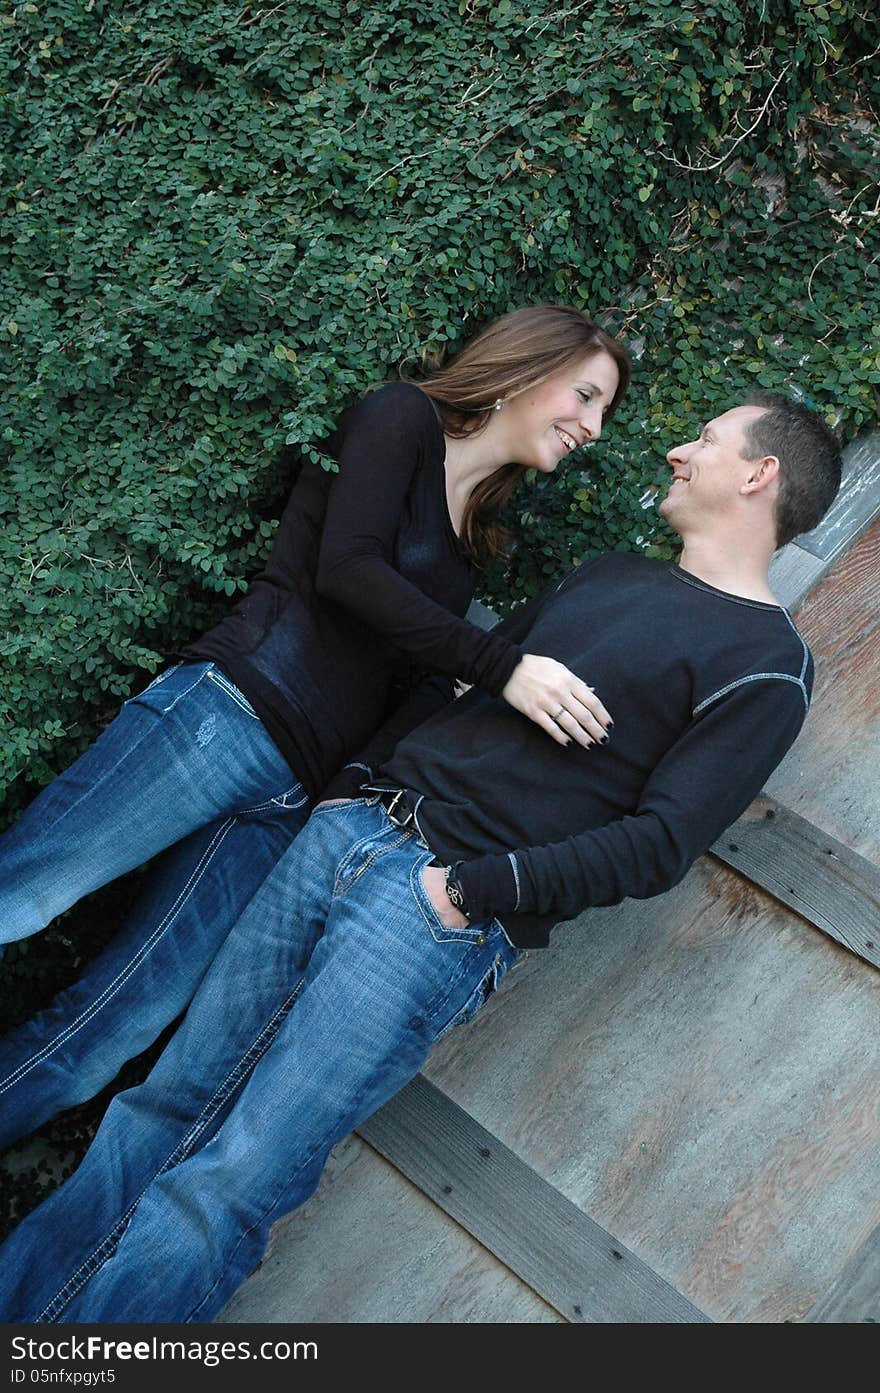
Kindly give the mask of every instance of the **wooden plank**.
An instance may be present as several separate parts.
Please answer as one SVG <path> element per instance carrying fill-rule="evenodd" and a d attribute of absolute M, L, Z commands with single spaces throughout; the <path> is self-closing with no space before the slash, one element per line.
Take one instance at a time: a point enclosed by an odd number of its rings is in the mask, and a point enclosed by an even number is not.
<path fill-rule="evenodd" d="M 814 654 L 816 673 L 812 703 L 805 726 L 784 762 L 765 784 L 765 792 L 874 863 L 880 863 L 880 713 L 880 520 L 838 562 L 806 600 L 795 617 L 798 627 Z"/>
<path fill-rule="evenodd" d="M 220 1322 L 371 1323 L 563 1323 L 561 1316 L 359 1137 L 352 1135 L 333 1149 L 316 1194 L 302 1207 L 274 1224 L 266 1258 L 216 1317 Z"/>
<path fill-rule="evenodd" d="M 775 555 L 771 563 L 769 574 L 771 588 L 779 603 L 790 610 L 797 607 L 825 572 L 826 568 L 823 562 L 794 543 L 790 543 Z"/>
<path fill-rule="evenodd" d="M 359 1134 L 571 1322 L 599 1323 L 707 1322 L 709 1318 L 536 1173 L 421 1075 L 359 1129 Z"/>
<path fill-rule="evenodd" d="M 880 869 L 783 805 L 763 794 L 711 849 L 713 854 L 781 901 L 845 947 L 880 968 Z"/>
<path fill-rule="evenodd" d="M 843 455 L 843 481 L 838 497 L 826 516 L 815 530 L 798 538 L 798 545 L 824 562 L 827 569 L 880 514 L 880 431 L 875 431 L 848 444 Z"/>
<path fill-rule="evenodd" d="M 839 1277 L 805 1317 L 805 1323 L 849 1323 L 880 1320 L 880 1226 L 877 1226 L 845 1266 Z"/>
<path fill-rule="evenodd" d="M 880 1105 L 876 1025 L 880 991 L 879 974 L 735 873 L 707 856 L 667 896 L 589 912 L 553 934 L 552 945 L 515 970 L 472 1023 L 442 1040 L 425 1067 L 426 1076 L 551 1185 L 657 1271 L 715 1321 L 800 1321 L 834 1280 L 869 1226 L 880 1222 Z"/>

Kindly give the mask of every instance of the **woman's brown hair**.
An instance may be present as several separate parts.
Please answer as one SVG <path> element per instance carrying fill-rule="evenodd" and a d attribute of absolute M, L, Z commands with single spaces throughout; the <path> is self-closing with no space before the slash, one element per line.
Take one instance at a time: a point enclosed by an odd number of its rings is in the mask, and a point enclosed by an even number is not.
<path fill-rule="evenodd" d="M 605 415 L 613 416 L 630 382 L 630 362 L 626 350 L 591 319 L 572 307 L 552 304 L 525 307 L 498 318 L 441 366 L 430 366 L 428 374 L 416 382 L 436 406 L 445 435 L 463 439 L 484 429 L 496 404 L 544 382 L 577 361 L 603 351 L 613 357 L 619 372 L 618 386 Z M 462 539 L 476 563 L 486 566 L 503 548 L 506 535 L 497 518 L 526 471 L 523 465 L 506 463 L 476 486 L 467 502 L 462 523 Z"/>

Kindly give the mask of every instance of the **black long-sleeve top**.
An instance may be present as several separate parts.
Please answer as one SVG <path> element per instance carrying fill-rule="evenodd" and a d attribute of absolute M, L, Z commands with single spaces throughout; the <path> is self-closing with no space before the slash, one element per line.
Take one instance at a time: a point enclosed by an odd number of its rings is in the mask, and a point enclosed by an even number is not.
<path fill-rule="evenodd" d="M 743 812 L 794 740 L 804 720 L 812 684 L 812 659 L 785 609 L 720 592 L 679 568 L 621 552 L 594 559 L 499 626 L 507 637 L 563 662 L 596 689 L 615 719 L 609 744 L 599 747 L 557 746 L 539 727 L 485 693 L 473 690 L 420 725 L 387 757 L 388 747 L 408 720 L 404 710 L 361 756 L 379 784 L 401 785 L 414 796 L 418 826 L 442 863 L 460 862 L 459 875 L 471 919 L 499 918 L 518 947 L 546 946 L 552 925 L 587 908 L 656 895 L 678 882 L 696 858 Z M 343 774 L 326 796 L 344 796 L 364 770 Z"/>
<path fill-rule="evenodd" d="M 474 570 L 451 524 L 446 497 L 443 432 L 431 401 L 414 385 L 398 382 L 379 389 L 347 412 L 328 448 L 340 466 L 337 474 L 304 460 L 284 512 L 270 556 L 244 598 L 221 623 L 184 651 L 188 660 L 212 660 L 243 691 L 308 792 L 314 796 L 343 762 L 362 745 L 386 714 L 392 681 L 404 689 L 414 675 L 434 670 L 470 681 L 499 695 L 523 653 L 509 637 L 481 630 L 463 619 L 474 590 Z"/>

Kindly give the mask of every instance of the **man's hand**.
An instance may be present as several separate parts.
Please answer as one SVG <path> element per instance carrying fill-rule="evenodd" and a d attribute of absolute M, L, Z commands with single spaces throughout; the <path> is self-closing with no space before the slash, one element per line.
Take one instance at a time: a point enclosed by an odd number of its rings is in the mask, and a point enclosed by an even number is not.
<path fill-rule="evenodd" d="M 549 657 L 526 654 L 517 665 L 502 692 L 503 698 L 517 710 L 539 725 L 559 744 L 566 746 L 573 740 L 585 748 L 597 743 L 604 743 L 608 737 L 606 727 L 613 723 L 608 712 L 593 690 L 561 663 Z"/>
<path fill-rule="evenodd" d="M 427 866 L 422 871 L 423 886 L 442 924 L 447 927 L 456 929 L 466 927 L 469 923 L 467 917 L 451 904 L 447 894 L 445 878 L 446 868 Z"/>

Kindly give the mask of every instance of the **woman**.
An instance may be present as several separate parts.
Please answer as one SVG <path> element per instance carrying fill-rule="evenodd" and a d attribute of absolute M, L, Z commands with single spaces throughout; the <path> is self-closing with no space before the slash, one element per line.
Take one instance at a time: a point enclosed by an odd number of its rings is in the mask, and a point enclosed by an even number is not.
<path fill-rule="evenodd" d="M 473 594 L 474 570 L 500 548 L 498 513 L 527 468 L 550 474 L 568 451 L 600 435 L 603 419 L 614 412 L 630 379 L 626 351 L 579 311 L 557 305 L 519 309 L 493 324 L 421 384 L 394 383 L 373 392 L 344 417 L 334 442 L 338 475 L 305 462 L 282 519 L 269 562 L 235 610 L 123 710 L 88 752 L 38 797 L 0 844 L 0 938 L 9 941 L 36 932 L 79 898 L 170 846 L 128 925 L 76 984 L 42 1014 L 9 1036 L 0 1052 L 0 1145 L 95 1092 L 183 1009 L 232 923 L 298 831 L 320 789 L 381 721 L 392 693 L 420 669 L 435 669 L 501 696 L 560 743 L 603 740 L 609 715 L 591 689 L 560 664 L 479 629 L 462 618 Z"/>

